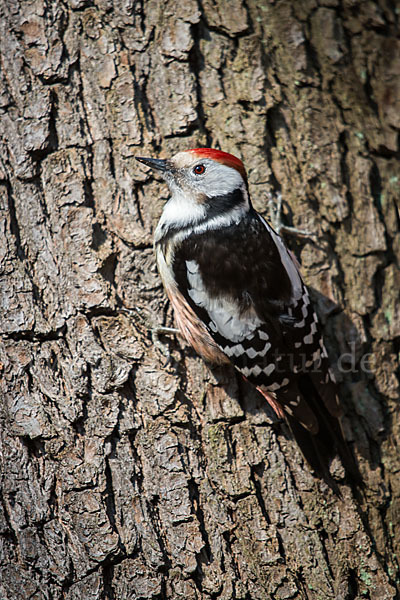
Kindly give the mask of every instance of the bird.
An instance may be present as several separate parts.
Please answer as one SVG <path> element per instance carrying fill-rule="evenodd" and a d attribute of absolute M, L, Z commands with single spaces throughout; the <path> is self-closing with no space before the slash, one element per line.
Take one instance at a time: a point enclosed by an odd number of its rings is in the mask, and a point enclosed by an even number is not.
<path fill-rule="evenodd" d="M 221 150 L 209 148 L 195 148 L 182 151 L 167 159 L 136 157 L 139 162 L 158 172 L 168 185 L 170 194 L 156 228 L 154 241 L 157 264 L 163 285 L 173 308 L 177 328 L 183 338 L 206 362 L 218 365 L 231 364 L 260 392 L 279 418 L 286 421 L 305 458 L 318 477 L 323 478 L 334 491 L 340 495 L 339 489 L 329 470 L 332 459 L 339 454 L 347 474 L 357 485 L 361 478 L 356 462 L 344 438 L 340 421 L 342 414 L 335 377 L 330 365 L 322 334 L 322 330 L 307 287 L 302 279 L 297 261 L 273 227 L 252 205 L 245 166 L 239 158 Z"/>

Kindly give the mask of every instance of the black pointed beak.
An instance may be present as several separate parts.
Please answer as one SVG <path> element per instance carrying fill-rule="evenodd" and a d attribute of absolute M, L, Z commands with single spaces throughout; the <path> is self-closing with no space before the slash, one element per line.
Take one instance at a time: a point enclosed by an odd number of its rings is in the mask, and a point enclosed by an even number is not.
<path fill-rule="evenodd" d="M 164 172 L 168 170 L 169 170 L 169 166 L 166 160 L 160 159 L 150 158 L 140 157 L 136 156 L 135 159 L 140 162 L 153 169 Z"/>

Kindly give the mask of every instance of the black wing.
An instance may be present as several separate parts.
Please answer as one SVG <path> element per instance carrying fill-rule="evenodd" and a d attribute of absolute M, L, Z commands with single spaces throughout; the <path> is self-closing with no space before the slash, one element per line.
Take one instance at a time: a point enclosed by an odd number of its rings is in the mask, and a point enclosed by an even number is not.
<path fill-rule="evenodd" d="M 204 322 L 214 340 L 235 366 L 251 383 L 273 396 L 284 410 L 293 432 L 308 461 L 331 484 L 328 468 L 329 461 L 338 451 L 354 476 L 358 470 L 346 447 L 338 420 L 341 412 L 334 382 L 331 373 L 319 323 L 306 288 L 289 253 L 278 235 L 253 211 L 237 225 L 190 235 L 176 251 L 173 268 L 179 289 L 200 319 Z"/>

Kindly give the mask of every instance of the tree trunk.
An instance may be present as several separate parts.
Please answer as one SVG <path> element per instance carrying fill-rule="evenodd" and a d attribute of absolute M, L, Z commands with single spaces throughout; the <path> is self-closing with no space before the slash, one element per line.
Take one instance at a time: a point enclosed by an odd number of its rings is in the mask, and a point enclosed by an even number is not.
<path fill-rule="evenodd" d="M 398 232 L 400 93 L 399 3 L 390 0 L 366 1 L 209 0 L 173 2 L 106 0 L 0 0 L 1 49 L 0 246 L 1 343 L 0 347 L 2 455 L 0 593 L 2 599 L 128 600 L 133 599 L 392 599 L 399 583 L 400 523 L 398 380 L 395 375 L 400 339 L 399 280 L 400 238 Z M 166 185 L 133 159 L 135 155 L 162 157 L 196 146 L 215 146 L 244 158 L 255 208 L 266 214 L 269 194 L 283 193 L 286 222 L 317 233 L 317 241 L 289 242 L 301 261 L 305 280 L 312 287 L 333 363 L 337 360 L 346 436 L 358 459 L 367 488 L 358 498 L 344 482 L 341 500 L 310 472 L 287 428 L 275 419 L 260 396 L 230 369 L 212 370 L 178 339 L 164 339 L 173 354 L 169 366 L 151 341 L 150 328 L 157 324 L 172 325 L 172 315 L 156 271 L 152 245 L 153 232 L 168 194 Z M 339 462 L 331 466 L 339 481 L 343 474 Z"/>

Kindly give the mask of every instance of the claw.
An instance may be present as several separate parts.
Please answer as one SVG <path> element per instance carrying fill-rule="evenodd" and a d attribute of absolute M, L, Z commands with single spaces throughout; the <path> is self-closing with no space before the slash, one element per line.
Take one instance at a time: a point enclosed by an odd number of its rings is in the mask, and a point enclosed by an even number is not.
<path fill-rule="evenodd" d="M 155 346 L 160 352 L 167 359 L 164 365 L 163 364 L 164 368 L 171 364 L 172 360 L 168 345 L 164 343 L 160 340 L 160 335 L 176 335 L 180 333 L 178 329 L 170 327 L 162 326 L 158 326 L 152 327 L 148 320 L 142 317 L 140 309 L 136 308 L 132 309 L 130 308 L 122 307 L 119 311 L 130 317 L 138 313 L 142 321 L 146 328 L 150 330 L 151 336 L 152 341 Z"/>
<path fill-rule="evenodd" d="M 305 238 L 316 238 L 316 235 L 314 233 L 289 226 L 284 224 L 282 220 L 282 213 L 283 211 L 282 206 L 283 202 L 282 195 L 279 191 L 276 196 L 276 200 L 275 201 L 271 194 L 268 194 L 268 207 L 272 225 L 274 229 L 279 236 L 282 233 L 290 234 L 298 237 Z"/>
<path fill-rule="evenodd" d="M 178 329 L 170 327 L 157 326 L 151 329 L 151 337 L 153 343 L 163 356 L 167 359 L 163 367 L 165 368 L 171 363 L 172 359 L 169 348 L 166 344 L 162 343 L 159 336 L 164 334 L 171 335 L 176 335 L 180 333 Z"/>

